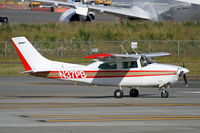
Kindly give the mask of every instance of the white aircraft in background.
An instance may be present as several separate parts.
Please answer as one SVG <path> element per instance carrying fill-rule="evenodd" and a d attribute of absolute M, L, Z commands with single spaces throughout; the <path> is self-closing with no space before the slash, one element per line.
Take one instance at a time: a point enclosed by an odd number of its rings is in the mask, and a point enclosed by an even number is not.
<path fill-rule="evenodd" d="M 188 3 L 200 5 L 200 0 L 176 0 L 182 2 L 187 2 Z"/>
<path fill-rule="evenodd" d="M 186 73 L 190 71 L 183 67 L 173 65 L 163 64 L 157 63 L 149 58 L 151 57 L 166 56 L 171 54 L 163 52 L 144 54 L 98 54 L 87 56 L 86 58 L 96 59 L 96 61 L 88 65 L 80 65 L 68 63 L 53 61 L 47 59 L 40 54 L 25 37 L 16 37 L 11 39 L 25 68 L 25 73 L 35 76 L 47 78 L 56 79 L 75 81 L 82 82 L 90 84 L 103 85 L 116 86 L 120 87 L 114 93 L 115 98 L 120 98 L 124 95 L 122 87 L 131 87 L 130 94 L 131 97 L 137 97 L 139 94 L 138 87 L 148 86 L 159 87 L 161 91 L 161 97 L 166 98 L 170 94 L 166 91 L 166 87 L 177 82 L 179 77 L 183 75 L 185 83 L 187 87 Z M 135 48 L 135 44 L 131 47 Z"/>
<path fill-rule="evenodd" d="M 72 8 L 64 12 L 60 17 L 60 22 L 79 21 L 93 21 L 95 18 L 95 14 L 94 12 L 100 13 L 104 13 L 109 14 L 122 18 L 134 20 L 144 20 L 157 21 L 161 21 L 162 19 L 161 14 L 165 12 L 172 7 L 178 7 L 176 6 L 186 7 L 191 5 L 187 3 L 199 4 L 198 0 L 174 0 L 174 2 L 169 4 L 167 0 L 166 3 L 162 2 L 158 3 L 148 2 L 141 2 L 133 3 L 130 8 L 119 7 L 107 6 L 103 6 L 91 4 L 74 3 L 64 2 L 52 0 L 33 0 L 36 1 L 46 3 L 51 3 L 55 5 L 62 5 L 67 6 Z"/>

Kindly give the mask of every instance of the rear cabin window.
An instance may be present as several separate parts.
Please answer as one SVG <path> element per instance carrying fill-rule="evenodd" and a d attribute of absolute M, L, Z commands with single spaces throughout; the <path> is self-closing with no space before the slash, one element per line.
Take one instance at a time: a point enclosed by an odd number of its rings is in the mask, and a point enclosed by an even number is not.
<path fill-rule="evenodd" d="M 117 63 L 115 62 L 110 62 L 108 63 L 104 63 L 98 66 L 100 67 L 97 68 L 104 69 L 117 69 Z"/>
<path fill-rule="evenodd" d="M 137 61 L 130 61 L 128 62 L 122 62 L 122 68 L 125 69 L 134 68 L 138 68 Z"/>

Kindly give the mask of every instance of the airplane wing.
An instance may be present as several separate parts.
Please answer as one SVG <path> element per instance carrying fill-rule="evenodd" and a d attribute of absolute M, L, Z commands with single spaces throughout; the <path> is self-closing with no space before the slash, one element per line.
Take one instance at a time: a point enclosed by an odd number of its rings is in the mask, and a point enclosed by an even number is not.
<path fill-rule="evenodd" d="M 137 19 L 152 20 L 151 16 L 146 12 L 142 9 L 136 6 L 134 6 L 131 8 L 123 8 L 117 7 L 105 6 L 89 5 L 88 4 L 88 8 L 93 11 L 99 12 L 100 13 L 104 13 L 113 15 L 124 18 L 133 19 Z"/>
<path fill-rule="evenodd" d="M 118 60 L 116 61 L 123 60 L 121 61 L 126 60 L 137 60 L 141 57 L 148 57 L 150 58 L 155 57 L 168 56 L 171 54 L 167 52 L 156 52 L 154 53 L 150 53 L 136 54 L 138 55 L 134 54 L 127 54 L 129 55 L 125 54 L 96 54 L 87 56 L 84 58 L 91 59 L 97 59 L 101 61 L 114 61 Z"/>
<path fill-rule="evenodd" d="M 71 7 L 76 9 L 80 7 L 84 8 L 88 8 L 86 9 L 91 10 L 100 13 L 104 13 L 113 15 L 119 17 L 131 19 L 135 19 L 148 20 L 154 20 L 154 18 L 152 18 L 151 13 L 148 12 L 139 7 L 135 6 L 134 6 L 131 8 L 123 8 L 107 6 L 91 5 L 87 5 L 79 3 L 74 3 L 64 2 L 52 0 L 33 0 L 36 1 L 46 3 L 51 3 L 57 5 L 63 5 Z M 77 14 L 79 14 L 78 12 Z M 157 21 L 156 19 L 155 21 Z"/>
<path fill-rule="evenodd" d="M 45 3 L 51 3 L 56 5 L 56 6 L 60 5 L 64 5 L 70 7 L 75 7 L 80 5 L 81 4 L 77 3 L 63 2 L 54 0 L 32 0 L 35 1 Z"/>
<path fill-rule="evenodd" d="M 138 55 L 130 54 L 131 55 L 121 54 L 93 54 L 95 55 L 90 55 L 85 57 L 85 58 L 90 59 L 97 59 L 101 61 L 109 61 L 124 60 L 136 60 L 140 58 L 142 56 Z"/>
<path fill-rule="evenodd" d="M 175 0 L 177 1 L 189 3 L 194 4 L 200 5 L 200 0 Z"/>
<path fill-rule="evenodd" d="M 147 53 L 139 54 L 139 55 L 151 58 L 154 57 L 168 56 L 171 55 L 171 54 L 167 52 L 157 52 L 153 53 Z"/>

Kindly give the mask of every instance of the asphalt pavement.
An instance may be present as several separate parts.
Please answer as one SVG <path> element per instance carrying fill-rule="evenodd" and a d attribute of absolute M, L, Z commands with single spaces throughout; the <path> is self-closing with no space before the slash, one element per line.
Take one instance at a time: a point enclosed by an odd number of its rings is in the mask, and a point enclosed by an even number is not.
<path fill-rule="evenodd" d="M 63 81 L 33 77 L 0 77 L 0 133 L 9 133 L 13 132 L 18 133 L 33 133 L 38 132 L 47 133 L 53 133 L 57 132 L 62 133 L 109 133 L 129 133 L 138 132 L 142 133 L 145 132 L 152 133 L 159 132 L 169 133 L 167 132 L 186 133 L 198 133 L 200 130 L 200 84 L 199 79 L 193 79 L 189 80 L 189 87 L 185 88 L 183 80 L 178 82 L 178 83 L 168 90 L 170 94 L 169 98 L 160 98 L 160 91 L 156 88 L 139 88 L 140 96 L 136 98 L 128 97 L 129 89 L 124 87 L 125 96 L 121 99 L 115 99 L 112 92 L 119 87 L 97 86 L 78 83 L 75 85 L 73 82 Z"/>
<path fill-rule="evenodd" d="M 14 10 L 0 9 L 0 16 L 3 16 L 8 17 L 9 21 L 9 24 L 36 24 L 44 23 L 59 22 L 59 18 L 61 14 L 62 13 L 50 12 L 41 12 L 37 11 L 23 10 Z M 95 17 L 95 21 L 111 21 L 116 20 L 116 17 L 111 15 L 100 14 L 96 14 Z"/>

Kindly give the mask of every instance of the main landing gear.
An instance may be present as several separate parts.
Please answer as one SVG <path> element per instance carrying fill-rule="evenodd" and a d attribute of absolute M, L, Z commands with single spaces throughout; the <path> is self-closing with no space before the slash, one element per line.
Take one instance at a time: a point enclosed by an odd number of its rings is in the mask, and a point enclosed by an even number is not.
<path fill-rule="evenodd" d="M 118 89 L 114 92 L 114 96 L 117 98 L 122 98 L 124 95 L 124 93 L 120 85 L 120 89 Z M 139 95 L 139 91 L 136 89 L 131 89 L 129 93 L 130 97 L 138 97 Z"/>
<path fill-rule="evenodd" d="M 122 98 L 124 95 L 123 90 L 119 89 L 118 89 L 114 92 L 114 96 L 117 98 Z"/>
<path fill-rule="evenodd" d="M 136 89 L 131 89 L 129 93 L 130 96 L 133 97 L 138 97 L 139 95 L 139 91 Z"/>
<path fill-rule="evenodd" d="M 159 87 L 161 89 L 159 89 L 161 92 L 161 98 L 168 98 L 169 97 L 169 93 L 166 89 L 167 87 L 170 88 L 171 87 L 170 84 L 166 84 L 168 85 L 164 85 Z M 125 95 L 124 94 L 123 90 L 120 85 L 120 89 L 115 90 L 114 95 L 116 98 L 121 98 Z M 129 90 L 131 91 L 129 93 L 130 97 L 138 97 L 139 96 L 139 92 L 138 89 L 133 88 Z"/>

